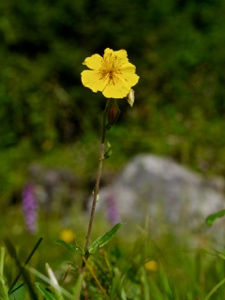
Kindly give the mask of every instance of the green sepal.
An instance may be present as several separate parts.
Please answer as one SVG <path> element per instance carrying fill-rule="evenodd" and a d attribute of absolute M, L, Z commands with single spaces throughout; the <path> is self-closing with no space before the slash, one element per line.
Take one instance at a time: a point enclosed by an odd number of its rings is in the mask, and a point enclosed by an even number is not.
<path fill-rule="evenodd" d="M 107 148 L 104 154 L 104 159 L 105 159 L 109 158 L 112 154 L 112 148 L 110 143 L 108 141 L 107 143 Z"/>
<path fill-rule="evenodd" d="M 216 213 L 212 214 L 210 214 L 206 219 L 206 223 L 208 226 L 212 226 L 216 219 L 217 219 L 224 216 L 225 214 L 225 210 L 222 210 Z"/>
<path fill-rule="evenodd" d="M 83 248 L 82 248 L 75 243 L 76 244 L 69 244 L 64 241 L 59 239 L 60 240 L 56 240 L 55 243 L 64 247 L 68 250 L 73 253 L 77 253 L 83 255 L 84 255 L 84 251 Z"/>
<path fill-rule="evenodd" d="M 117 223 L 111 230 L 107 232 L 103 235 L 95 240 L 88 248 L 88 253 L 92 254 L 96 252 L 97 250 L 101 248 L 109 242 L 113 237 L 119 229 L 121 227 L 125 224 L 123 223 Z"/>

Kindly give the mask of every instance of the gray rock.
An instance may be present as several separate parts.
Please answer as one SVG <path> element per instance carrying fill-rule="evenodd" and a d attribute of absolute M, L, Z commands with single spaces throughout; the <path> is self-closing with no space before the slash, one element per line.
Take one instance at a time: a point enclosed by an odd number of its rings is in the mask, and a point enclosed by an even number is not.
<path fill-rule="evenodd" d="M 28 168 L 29 180 L 33 184 L 35 188 L 35 192 L 37 200 L 43 211 L 48 213 L 55 212 L 66 213 L 71 206 L 74 201 L 77 190 L 78 181 L 76 177 L 71 170 L 67 169 L 51 169 L 45 168 L 38 164 L 33 164 Z"/>
<path fill-rule="evenodd" d="M 217 225 L 215 229 L 210 228 L 204 223 L 207 216 L 220 210 L 225 208 L 225 198 L 223 193 L 224 187 L 224 182 L 220 177 L 213 180 L 206 180 L 200 175 L 191 171 L 168 158 L 163 158 L 153 155 L 138 155 L 130 162 L 125 167 L 121 173 L 112 184 L 100 190 L 99 197 L 99 201 L 97 205 L 97 211 L 105 211 L 109 219 L 113 223 L 119 220 L 135 223 L 142 223 L 148 216 L 150 221 L 151 226 L 159 228 L 161 224 L 169 224 L 173 227 L 175 231 L 194 231 L 199 230 L 207 232 L 220 230 L 223 236 L 223 228 L 221 225 L 224 220 L 223 218 L 216 221 Z"/>

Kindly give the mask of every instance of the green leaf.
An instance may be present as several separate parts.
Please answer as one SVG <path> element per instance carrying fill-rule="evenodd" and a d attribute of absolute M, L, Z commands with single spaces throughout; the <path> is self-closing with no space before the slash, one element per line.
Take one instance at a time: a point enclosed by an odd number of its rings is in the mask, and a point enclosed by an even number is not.
<path fill-rule="evenodd" d="M 24 279 L 27 283 L 29 289 L 32 294 L 32 285 L 30 282 L 29 278 L 25 273 L 24 269 L 21 265 L 21 264 L 17 256 L 15 247 L 11 242 L 9 239 L 5 239 L 4 241 L 8 251 L 11 257 L 14 258 L 17 265 L 20 271 L 19 272 L 19 273 L 14 280 L 11 285 L 8 292 L 10 294 L 15 285 L 20 277 L 21 273 L 23 275 Z M 35 245 L 34 247 L 27 258 L 25 262 L 25 266 L 29 262 L 35 252 L 39 246 L 43 239 L 42 236 Z M 35 294 L 34 297 L 35 299 Z"/>
<path fill-rule="evenodd" d="M 60 240 L 56 240 L 55 243 L 64 247 L 68 250 L 73 253 L 78 253 L 83 255 L 84 253 L 83 247 L 82 249 L 80 246 L 79 246 L 75 244 L 76 245 L 66 243 L 65 241 L 58 239 Z"/>
<path fill-rule="evenodd" d="M 26 298 L 27 289 L 26 285 L 22 282 L 17 282 L 15 285 L 13 290 L 9 297 L 10 300 L 25 300 Z"/>
<path fill-rule="evenodd" d="M 37 270 L 27 265 L 26 268 L 31 273 L 34 275 L 39 278 L 46 283 L 46 284 L 51 286 L 52 285 L 52 281 L 47 277 L 41 273 Z M 70 293 L 65 289 L 61 287 L 60 286 L 60 290 L 63 295 L 67 298 L 72 299 L 74 299 L 73 295 Z"/>
<path fill-rule="evenodd" d="M 47 300 L 57 300 L 57 298 L 44 284 L 37 282 L 35 282 L 35 284 L 37 288 L 40 292 L 45 298 Z"/>
<path fill-rule="evenodd" d="M 111 230 L 107 232 L 103 235 L 95 240 L 88 248 L 88 252 L 93 254 L 94 253 L 99 249 L 101 248 L 109 242 L 119 229 L 121 227 L 125 224 L 123 223 L 119 223 L 115 225 Z"/>
<path fill-rule="evenodd" d="M 211 297 L 221 286 L 225 284 L 225 278 L 223 279 L 215 286 L 213 288 L 204 299 L 205 300 L 207 300 L 211 298 L 212 299 Z"/>
<path fill-rule="evenodd" d="M 58 281 L 53 271 L 49 265 L 48 263 L 44 264 L 46 265 L 46 270 L 50 279 L 51 285 L 58 300 L 63 300 L 64 298 L 62 294 L 62 290 L 60 286 L 59 285 Z"/>
<path fill-rule="evenodd" d="M 225 214 L 225 210 L 222 210 L 218 212 L 210 215 L 206 218 L 206 223 L 208 226 L 212 226 L 216 219 L 217 219 L 224 216 Z"/>
<path fill-rule="evenodd" d="M 15 291 L 14 286 L 15 288 L 16 283 L 20 276 L 21 274 L 27 286 L 31 299 L 35 300 L 39 300 L 38 299 L 34 290 L 33 287 L 29 274 L 27 273 L 25 269 L 21 264 L 17 256 L 15 248 L 13 244 L 7 239 L 5 239 L 5 244 L 10 254 L 14 259 L 17 266 L 19 270 L 19 273 L 11 285 L 11 286 L 8 292 L 10 295 L 14 293 Z M 26 264 L 28 260 L 26 260 L 25 264 Z"/>

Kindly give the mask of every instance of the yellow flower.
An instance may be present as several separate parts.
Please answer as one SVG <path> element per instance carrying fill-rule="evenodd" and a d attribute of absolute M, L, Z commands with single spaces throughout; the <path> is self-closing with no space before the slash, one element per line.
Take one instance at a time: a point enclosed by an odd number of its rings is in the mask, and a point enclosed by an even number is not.
<path fill-rule="evenodd" d="M 106 98 L 113 98 L 117 99 L 126 97 L 129 93 L 132 86 L 136 85 L 139 79 L 139 76 L 135 74 L 136 68 L 133 64 L 130 63 L 128 59 L 126 50 L 113 51 L 112 49 L 106 48 L 102 58 L 99 54 L 95 54 L 90 57 L 87 57 L 83 63 L 85 65 L 92 70 L 84 70 L 81 74 L 81 79 L 84 86 L 90 88 L 94 92 L 101 91 Z"/>
<path fill-rule="evenodd" d="M 66 242 L 68 243 L 72 243 L 70 242 L 74 241 L 75 237 L 74 232 L 70 229 L 63 229 L 60 233 L 60 239 L 61 239 Z"/>
<path fill-rule="evenodd" d="M 147 262 L 144 264 L 145 269 L 149 270 L 150 271 L 156 272 L 158 269 L 158 264 L 155 260 L 151 260 Z"/>

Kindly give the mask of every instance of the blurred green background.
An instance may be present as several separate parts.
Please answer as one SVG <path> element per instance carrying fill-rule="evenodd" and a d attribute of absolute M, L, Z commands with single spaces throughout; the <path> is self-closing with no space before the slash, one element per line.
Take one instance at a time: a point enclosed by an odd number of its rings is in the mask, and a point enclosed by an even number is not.
<path fill-rule="evenodd" d="M 115 50 L 126 49 L 131 62 L 136 65 L 140 81 L 135 88 L 136 100 L 132 110 L 124 99 L 119 102 L 122 113 L 116 125 L 107 134 L 113 148 L 113 155 L 105 166 L 110 170 L 117 170 L 134 155 L 141 152 L 153 153 L 169 156 L 190 167 L 207 175 L 214 174 L 225 175 L 224 137 L 225 123 L 224 117 L 225 113 L 225 51 L 225 2 L 221 0 L 168 0 L 164 1 L 152 0 L 139 1 L 135 0 L 39 0 L 35 1 L 25 0 L 8 0 L 0 2 L 0 184 L 0 204 L 6 204 L 19 195 L 22 187 L 27 180 L 27 168 L 33 161 L 49 167 L 68 167 L 81 177 L 90 176 L 96 168 L 101 130 L 101 113 L 106 101 L 100 93 L 95 94 L 81 85 L 80 74 L 84 67 L 82 63 L 86 57 L 96 53 L 103 54 L 105 48 L 109 47 Z"/>

